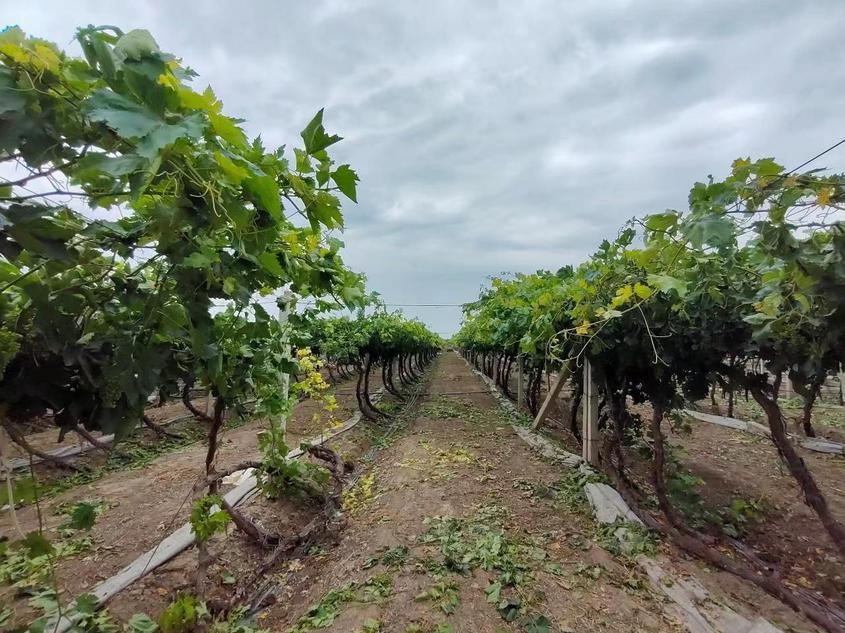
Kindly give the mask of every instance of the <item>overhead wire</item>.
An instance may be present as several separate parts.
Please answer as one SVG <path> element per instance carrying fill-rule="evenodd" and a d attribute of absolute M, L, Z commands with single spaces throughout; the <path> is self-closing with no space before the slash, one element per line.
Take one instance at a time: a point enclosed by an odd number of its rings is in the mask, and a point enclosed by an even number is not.
<path fill-rule="evenodd" d="M 799 165 L 788 172 L 790 174 L 801 169 L 840 146 L 845 144 L 845 138 L 842 139 L 816 155 Z"/>

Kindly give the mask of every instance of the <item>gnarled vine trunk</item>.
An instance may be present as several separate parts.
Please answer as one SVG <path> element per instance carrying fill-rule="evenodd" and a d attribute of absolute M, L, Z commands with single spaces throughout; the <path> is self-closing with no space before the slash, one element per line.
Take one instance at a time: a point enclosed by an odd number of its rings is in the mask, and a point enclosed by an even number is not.
<path fill-rule="evenodd" d="M 806 503 L 817 515 L 828 533 L 841 556 L 845 557 L 845 526 L 834 518 L 831 512 L 826 499 L 806 465 L 804 461 L 796 451 L 791 441 L 787 435 L 780 408 L 775 400 L 768 397 L 758 385 L 752 385 L 750 389 L 753 397 L 763 409 L 766 414 L 772 440 L 786 463 L 787 467 L 800 486 Z"/>

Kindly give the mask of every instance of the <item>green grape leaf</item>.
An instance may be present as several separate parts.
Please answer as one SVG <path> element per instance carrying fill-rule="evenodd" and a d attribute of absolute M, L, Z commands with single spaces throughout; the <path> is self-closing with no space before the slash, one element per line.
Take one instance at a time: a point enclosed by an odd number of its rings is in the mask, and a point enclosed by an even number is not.
<path fill-rule="evenodd" d="M 155 633 L 158 629 L 158 624 L 154 621 L 145 613 L 136 613 L 131 616 L 127 623 L 129 631 L 132 633 Z"/>
<path fill-rule="evenodd" d="M 545 615 L 540 615 L 525 622 L 525 629 L 526 633 L 550 633 L 552 624 L 550 620 Z"/>
<path fill-rule="evenodd" d="M 329 228 L 334 228 L 343 226 L 343 217 L 340 208 L 340 204 L 337 198 L 331 194 L 325 191 L 318 191 L 313 204 L 308 207 L 308 209 L 317 221 Z"/>
<path fill-rule="evenodd" d="M 26 99 L 23 92 L 18 89 L 9 70 L 5 68 L 0 68 L 0 114 L 19 111 L 23 109 L 26 103 Z"/>
<path fill-rule="evenodd" d="M 93 178 L 99 175 L 105 175 L 117 178 L 126 175 L 145 169 L 149 165 L 149 161 L 144 157 L 133 154 L 126 154 L 118 156 L 112 156 L 104 154 L 88 154 L 80 160 L 74 174 L 73 182 L 82 182 Z"/>
<path fill-rule="evenodd" d="M 278 220 L 282 219 L 282 211 L 279 187 L 277 183 L 269 176 L 253 176 L 247 179 L 243 183 L 244 187 L 252 194 L 259 205 L 269 213 L 274 219 Z"/>
<path fill-rule="evenodd" d="M 138 153 L 148 158 L 153 158 L 164 148 L 183 138 L 190 141 L 200 139 L 204 131 L 205 123 L 201 114 L 194 113 L 173 124 L 163 123 L 155 128 L 146 136 L 142 139 L 138 146 Z"/>
<path fill-rule="evenodd" d="M 217 150 L 214 154 L 217 163 L 229 181 L 235 184 L 239 184 L 244 180 L 249 177 L 250 173 L 246 168 L 240 165 L 230 158 Z"/>
<path fill-rule="evenodd" d="M 328 136 L 323 126 L 323 109 L 320 109 L 306 127 L 302 130 L 301 134 L 305 147 L 307 153 L 313 155 L 339 141 L 343 138 L 337 135 Z"/>
<path fill-rule="evenodd" d="M 146 29 L 135 29 L 128 32 L 119 38 L 115 45 L 115 51 L 122 54 L 124 58 L 138 60 L 160 50 L 152 35 Z"/>
<path fill-rule="evenodd" d="M 74 603 L 74 610 L 80 614 L 89 615 L 95 614 L 99 601 L 95 595 L 91 594 L 83 594 L 76 599 Z"/>
<path fill-rule="evenodd" d="M 348 164 L 343 164 L 331 173 L 331 177 L 337 185 L 341 192 L 354 202 L 357 202 L 357 198 L 356 183 L 359 179 L 356 173 Z"/>
<path fill-rule="evenodd" d="M 214 132 L 220 137 L 236 148 L 245 148 L 247 144 L 246 136 L 242 129 L 236 125 L 239 121 L 218 113 L 209 113 L 208 117 Z"/>
<path fill-rule="evenodd" d="M 687 291 L 687 284 L 685 281 L 663 274 L 649 274 L 647 278 L 650 286 L 656 288 L 662 292 L 667 293 L 674 290 L 679 296 L 684 296 Z"/>
<path fill-rule="evenodd" d="M 695 220 L 685 227 L 685 234 L 695 248 L 700 248 L 706 245 L 715 246 L 717 247 L 730 245 L 734 237 L 734 225 L 727 217 L 709 215 Z"/>
<path fill-rule="evenodd" d="M 122 137 L 127 139 L 144 137 L 162 125 L 163 121 L 152 111 L 144 106 L 133 101 L 127 97 L 107 89 L 101 89 L 92 93 L 86 102 L 88 118 L 95 121 L 104 123 Z"/>
<path fill-rule="evenodd" d="M 654 231 L 665 231 L 677 224 L 680 215 L 674 211 L 666 211 L 666 212 L 647 216 L 645 220 L 645 224 L 648 229 Z"/>
<path fill-rule="evenodd" d="M 487 601 L 491 603 L 497 603 L 500 601 L 501 591 L 502 587 L 501 582 L 494 582 L 489 585 L 485 590 L 487 597 Z"/>
<path fill-rule="evenodd" d="M 743 316 L 743 321 L 751 325 L 757 326 L 766 324 L 777 318 L 773 315 L 771 315 L 760 312 Z"/>
<path fill-rule="evenodd" d="M 257 255 L 257 260 L 264 269 L 277 277 L 281 278 L 285 278 L 285 271 L 279 262 L 278 257 L 274 254 L 269 252 L 265 252 Z"/>
<path fill-rule="evenodd" d="M 302 173 L 309 173 L 313 172 L 313 167 L 310 161 L 309 153 L 297 148 L 294 148 L 294 152 L 296 159 L 296 171 Z"/>
<path fill-rule="evenodd" d="M 201 269 L 208 268 L 211 264 L 219 261 L 219 256 L 216 252 L 203 250 L 205 251 L 196 251 L 192 253 L 183 260 L 182 264 L 188 267 Z"/>

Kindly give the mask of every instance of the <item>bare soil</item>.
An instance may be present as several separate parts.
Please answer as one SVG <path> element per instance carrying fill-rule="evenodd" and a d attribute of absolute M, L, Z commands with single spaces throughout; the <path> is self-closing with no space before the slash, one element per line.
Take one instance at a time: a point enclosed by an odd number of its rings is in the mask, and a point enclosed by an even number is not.
<path fill-rule="evenodd" d="M 143 552 L 148 550 L 187 520 L 192 501 L 192 488 L 203 477 L 206 448 L 202 442 L 162 456 L 147 468 L 111 473 L 93 484 L 73 488 L 41 502 L 41 518 L 50 538 L 55 538 L 55 528 L 68 518 L 55 513 L 59 505 L 86 500 L 109 503 L 110 507 L 99 518 L 89 535 L 95 544 L 91 554 L 59 560 L 56 567 L 58 583 L 64 597 L 71 598 L 86 592 L 100 581 L 111 576 Z M 220 470 L 244 460 L 258 458 L 257 433 L 266 426 L 260 418 L 222 433 L 216 463 Z M 320 433 L 326 425 L 326 415 L 320 411 L 321 406 L 313 401 L 304 401 L 295 406 L 288 428 L 289 443 L 294 447 L 301 441 Z M 354 383 L 348 381 L 334 386 L 335 391 L 346 394 L 336 396 L 339 408 L 333 414 L 342 420 L 348 418 L 357 407 L 354 395 Z M 24 533 L 37 529 L 39 524 L 38 511 L 34 505 L 16 510 L 18 520 Z M 26 621 L 33 615 L 24 596 L 12 602 L 17 617 L 12 622 Z M 0 534 L 13 538 L 10 514 L 4 511 L 0 517 Z M 12 600 L 11 589 L 0 587 L 0 601 Z M 86 457 L 88 464 L 98 457 Z"/>
<path fill-rule="evenodd" d="M 683 468 L 703 482 L 697 489 L 704 508 L 714 511 L 727 507 L 735 500 L 757 503 L 764 511 L 759 520 L 750 522 L 741 539 L 762 559 L 778 570 L 788 587 L 812 590 L 845 610 L 845 569 L 820 521 L 804 501 L 798 485 L 778 456 L 776 448 L 768 438 L 695 420 L 689 419 L 690 429 L 673 429 L 668 422 L 663 427 L 670 445 L 676 448 Z M 839 520 L 845 521 L 845 456 L 819 453 L 796 447 L 827 499 L 833 513 Z M 547 431 L 578 453 L 578 445 L 569 430 L 569 402 L 566 396 L 555 403 Z M 820 407 L 814 414 L 814 424 L 819 435 L 835 440 L 841 439 L 841 430 L 823 423 L 836 407 Z M 628 460 L 641 487 L 650 489 L 650 465 L 635 452 L 628 451 Z M 767 424 L 758 411 L 738 397 L 733 417 Z M 726 415 L 726 402 L 714 408 L 709 400 L 696 403 L 699 410 Z M 631 410 L 640 413 L 646 421 L 652 413 L 649 406 L 633 406 Z"/>
<path fill-rule="evenodd" d="M 818 591 L 845 609 L 845 569 L 820 521 L 805 503 L 797 483 L 780 460 L 776 448 L 768 438 L 693 420 L 690 433 L 670 432 L 669 441 L 680 450 L 682 463 L 691 473 L 705 481 L 700 490 L 705 503 L 714 508 L 727 506 L 735 499 L 760 502 L 764 515 L 760 522 L 752 525 L 743 539 L 765 560 L 780 570 L 786 585 Z M 845 521 L 845 457 L 818 453 L 799 448 L 800 453 L 826 497 L 832 512 L 840 521 Z"/>
<path fill-rule="evenodd" d="M 548 619 L 552 631 L 681 631 L 686 629 L 668 613 L 664 599 L 631 561 L 613 556 L 601 547 L 602 538 L 584 506 L 555 494 L 567 473 L 533 453 L 513 431 L 496 402 L 462 359 L 450 353 L 441 356 L 430 371 L 425 392 L 397 418 L 376 423 L 363 423 L 331 443 L 334 449 L 357 464 L 354 482 L 345 494 L 345 526 L 300 558 L 282 563 L 269 577 L 275 587 L 275 602 L 257 612 L 257 624 L 272 631 L 309 630 L 307 619 L 330 613 L 319 630 L 353 632 L 377 625 L 383 632 L 433 632 L 443 624 L 458 632 L 529 631 L 532 623 Z M 92 533 L 96 546 L 90 555 L 62 561 L 58 575 L 66 596 L 78 595 L 147 550 L 186 519 L 188 503 L 182 504 L 202 468 L 204 447 L 196 446 L 164 457 L 145 470 L 111 474 L 86 490 L 74 489 L 50 501 L 51 507 L 62 501 L 97 497 L 115 504 L 101 516 Z M 659 552 L 665 566 L 676 573 L 695 575 L 717 599 L 747 616 L 762 615 L 787 631 L 816 631 L 805 620 L 749 584 L 688 559 L 664 543 Z M 198 557 L 191 548 L 117 596 L 108 606 L 113 615 L 123 621 L 140 610 L 156 617 L 177 594 L 192 589 Z M 233 530 L 212 540 L 211 597 L 226 597 L 268 554 Z M 290 499 L 271 501 L 258 497 L 243 510 L 267 530 L 287 535 L 300 530 L 315 515 L 316 507 Z M 486 552 L 494 562 L 488 569 L 473 563 L 463 572 L 443 565 L 450 547 L 478 548 L 473 540 L 478 533 L 501 544 Z M 255 422 L 228 433 L 218 460 L 220 467 L 256 455 Z M 498 602 L 488 600 L 487 588 L 501 576 L 494 561 L 505 547 L 526 572 L 516 587 L 503 587 Z M 314 433 L 309 402 L 298 405 L 289 429 L 302 438 Z M 514 621 L 506 621 L 497 607 L 502 599 L 519 600 L 521 611 Z M 466 531 L 431 541 L 446 519 Z M 18 513 L 28 528 L 37 524 L 30 508 Z M 349 413 L 354 405 L 354 394 L 337 398 Z M 432 596 L 432 591 L 448 587 L 449 600 Z M 389 564 L 385 553 L 403 553 Z M 329 609 L 330 598 L 345 595 Z M 5 516 L 0 526 L 9 530 Z M 388 402 L 391 411 L 400 403 Z"/>

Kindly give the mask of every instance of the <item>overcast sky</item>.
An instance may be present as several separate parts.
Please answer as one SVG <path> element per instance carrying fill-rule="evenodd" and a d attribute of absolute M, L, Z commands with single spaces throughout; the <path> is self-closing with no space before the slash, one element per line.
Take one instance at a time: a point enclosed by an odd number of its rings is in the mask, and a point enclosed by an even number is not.
<path fill-rule="evenodd" d="M 579 263 L 630 216 L 684 206 L 690 184 L 711 174 L 722 177 L 736 156 L 771 156 L 792 167 L 845 136 L 845 59 L 841 35 L 845 20 L 845 1 L 835 0 L 799 3 L 792 0 L 627 1 L 579 2 L 410 2 L 368 0 L 199 2 L 3 1 L 2 20 L 72 50 L 75 27 L 91 23 L 149 29 L 163 49 L 176 54 L 199 73 L 199 88 L 209 83 L 224 102 L 226 113 L 246 119 L 245 128 L 273 145 L 300 143 L 298 133 L 318 108 L 325 107 L 326 128 L 346 139 L 331 149 L 338 162 L 349 162 L 360 174 L 359 205 L 346 205 L 345 259 L 391 304 L 459 303 L 472 300 L 489 275 Z M 453 334 L 461 319 L 457 307 L 404 308 L 443 334 Z M 845 148 L 814 164 L 845 171 Z"/>

